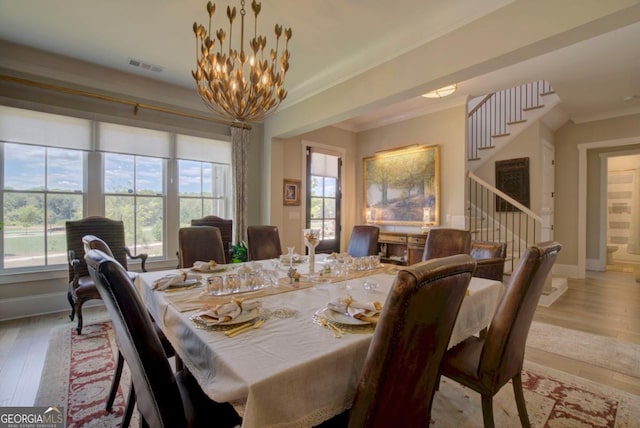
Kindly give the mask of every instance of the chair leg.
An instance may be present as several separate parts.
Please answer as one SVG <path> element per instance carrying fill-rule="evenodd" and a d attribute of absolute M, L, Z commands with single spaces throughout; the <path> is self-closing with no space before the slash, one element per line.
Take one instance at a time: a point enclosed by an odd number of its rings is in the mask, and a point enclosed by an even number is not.
<path fill-rule="evenodd" d="M 116 366 L 112 381 L 112 383 L 108 398 L 105 407 L 106 410 L 110 412 L 118 389 L 123 368 L 124 360 L 122 355 L 118 350 L 118 354 Z"/>
<path fill-rule="evenodd" d="M 71 312 L 69 316 L 70 320 L 73 321 L 75 317 L 75 305 L 72 294 L 71 290 L 69 290 L 67 294 L 67 296 L 69 303 L 71 307 Z"/>
<path fill-rule="evenodd" d="M 521 372 L 512 379 L 513 388 L 518 411 L 521 424 L 523 428 L 530 428 L 530 423 L 527 412 L 522 385 Z"/>
<path fill-rule="evenodd" d="M 180 357 L 176 354 L 174 355 L 175 367 L 175 371 L 178 372 L 184 369 L 184 364 Z"/>
<path fill-rule="evenodd" d="M 80 335 L 83 327 L 82 306 L 82 302 L 78 301 L 75 306 L 75 311 L 77 315 L 77 326 L 76 331 L 77 329 L 77 334 Z"/>
<path fill-rule="evenodd" d="M 136 402 L 136 396 L 134 387 L 132 382 L 130 388 L 129 395 L 126 406 L 122 421 L 121 428 L 128 428 L 132 417 L 133 412 Z M 141 416 L 141 421 L 143 419 Z M 142 426 L 142 421 L 141 424 Z"/>
<path fill-rule="evenodd" d="M 493 417 L 492 396 L 482 395 L 482 408 L 483 414 L 484 428 L 495 428 L 494 419 Z"/>

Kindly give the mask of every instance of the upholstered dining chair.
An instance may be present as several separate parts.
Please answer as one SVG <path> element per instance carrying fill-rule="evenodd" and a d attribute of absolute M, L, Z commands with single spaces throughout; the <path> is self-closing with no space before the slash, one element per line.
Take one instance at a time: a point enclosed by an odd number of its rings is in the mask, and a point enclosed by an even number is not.
<path fill-rule="evenodd" d="M 229 219 L 224 219 L 214 215 L 210 215 L 199 219 L 191 219 L 191 226 L 211 226 L 216 227 L 220 230 L 225 256 L 225 263 L 232 263 L 231 254 L 231 247 L 233 240 L 233 220 Z"/>
<path fill-rule="evenodd" d="M 253 225 L 247 227 L 247 239 L 249 260 L 263 260 L 281 257 L 282 253 L 281 243 L 277 226 L 265 225 Z"/>
<path fill-rule="evenodd" d="M 503 242 L 497 242 L 482 240 L 472 240 L 470 253 L 477 263 L 477 267 L 474 276 L 482 278 L 491 279 L 499 281 L 503 281 L 505 261 L 506 261 L 506 252 L 507 244 Z"/>
<path fill-rule="evenodd" d="M 362 257 L 370 255 L 375 255 L 379 253 L 378 240 L 380 228 L 379 227 L 370 225 L 355 225 L 352 230 L 347 252 L 353 257 Z"/>
<path fill-rule="evenodd" d="M 360 376 L 351 410 L 321 424 L 322 428 L 345 426 L 363 428 L 410 427 L 428 427 L 433 399 L 439 375 L 440 363 L 449 342 L 458 313 L 475 267 L 475 261 L 468 255 L 456 255 L 415 264 L 398 272 L 386 301 L 370 344 Z"/>
<path fill-rule="evenodd" d="M 131 280 L 124 268 L 115 260 L 99 250 L 90 250 L 85 257 L 89 272 L 96 285 L 111 318 L 119 346 L 131 373 L 131 387 L 129 395 L 129 402 L 136 402 L 141 416 L 141 427 L 233 427 L 241 423 L 241 419 L 230 404 L 216 402 L 207 397 L 188 370 L 173 372 L 153 325 L 152 321 Z"/>
<path fill-rule="evenodd" d="M 83 325 L 82 306 L 86 301 L 101 298 L 89 274 L 84 259 L 84 245 L 81 239 L 86 235 L 93 235 L 103 240 L 109 247 L 113 253 L 114 258 L 127 270 L 127 258 L 140 260 L 142 272 L 146 271 L 145 263 L 148 256 L 143 253 L 134 256 L 125 244 L 125 234 L 123 222 L 99 216 L 92 216 L 76 221 L 66 221 L 65 226 L 68 261 L 69 287 L 67 295 L 71 308 L 70 318 L 72 322 L 77 314 L 77 333 L 81 334 Z"/>
<path fill-rule="evenodd" d="M 209 226 L 192 226 L 179 229 L 178 237 L 179 251 L 179 268 L 191 268 L 196 261 L 208 261 L 213 260 L 217 263 L 222 264 L 226 263 L 224 248 L 220 231 L 217 227 Z"/>
<path fill-rule="evenodd" d="M 467 230 L 447 228 L 434 228 L 429 231 L 426 240 L 422 259 L 423 261 L 435 258 L 444 257 L 459 254 L 470 254 L 471 237 L 471 233 Z"/>
<path fill-rule="evenodd" d="M 107 401 L 105 405 L 105 410 L 111 411 L 118 389 L 124 364 L 124 359 L 119 349 L 118 352 L 116 367 Z M 93 249 L 102 251 L 107 256 L 113 258 L 113 254 L 110 248 L 103 240 L 92 235 L 85 235 L 82 239 L 85 254 Z M 161 342 L 164 351 L 168 358 L 175 357 L 176 369 L 182 368 L 182 364 L 173 347 L 166 336 L 152 318 L 152 324 Z M 127 428 L 133 413 L 133 407 L 135 403 L 128 401 L 121 424 L 121 428 Z M 126 272 L 133 281 L 136 274 Z"/>
<path fill-rule="evenodd" d="M 472 336 L 448 350 L 443 358 L 441 374 L 454 380 L 481 394 L 484 428 L 494 427 L 492 399 L 495 394 L 511 379 L 519 416 L 523 428 L 530 426 L 523 394 L 521 375 L 527 337 L 544 284 L 561 248 L 558 242 L 543 242 L 528 248 L 516 267 L 501 299 L 486 334 L 479 337 Z"/>

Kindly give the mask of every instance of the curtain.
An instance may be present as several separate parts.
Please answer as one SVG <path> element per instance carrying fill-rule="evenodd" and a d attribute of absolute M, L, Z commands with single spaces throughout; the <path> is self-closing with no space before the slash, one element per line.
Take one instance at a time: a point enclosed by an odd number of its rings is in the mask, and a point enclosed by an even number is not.
<path fill-rule="evenodd" d="M 250 135 L 250 129 L 233 125 L 231 126 L 232 148 L 232 167 L 234 183 L 235 219 L 234 230 L 235 228 L 234 242 L 239 243 L 246 240 L 246 229 L 248 221 L 248 191 L 246 159 Z"/>

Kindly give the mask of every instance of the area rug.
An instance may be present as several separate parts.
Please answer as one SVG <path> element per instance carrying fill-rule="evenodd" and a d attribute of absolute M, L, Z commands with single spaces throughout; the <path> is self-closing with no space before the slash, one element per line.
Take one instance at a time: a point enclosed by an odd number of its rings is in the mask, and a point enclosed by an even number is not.
<path fill-rule="evenodd" d="M 111 413 L 105 412 L 104 407 L 115 364 L 115 343 L 110 321 L 86 326 L 81 336 L 76 335 L 70 326 L 64 326 L 53 329 L 40 387 L 35 404 L 45 406 L 55 405 L 67 407 L 67 427 L 119 427 L 124 407 L 124 397 L 122 392 L 130 380 L 125 366 L 120 389 Z M 640 397 L 578 377 L 525 361 L 523 380 L 528 412 L 533 427 L 566 428 L 608 427 L 615 428 L 640 428 Z M 482 427 L 482 415 L 480 395 L 444 377 L 434 400 L 431 426 L 437 428 Z M 511 384 L 506 386 L 494 397 L 494 414 L 497 427 L 516 427 L 520 426 Z"/>
<path fill-rule="evenodd" d="M 527 346 L 560 355 L 600 367 L 615 371 L 630 376 L 640 378 L 640 345 L 621 341 L 613 338 L 586 333 L 539 322 L 533 322 L 527 340 Z"/>
<path fill-rule="evenodd" d="M 116 348 L 113 330 L 110 321 L 89 325 L 85 325 L 81 335 L 77 335 L 73 326 L 65 325 L 53 329 L 48 348 L 43 373 L 35 402 L 35 406 L 64 406 L 67 414 L 67 428 L 91 427 L 96 428 L 119 427 L 126 406 L 122 387 L 129 384 L 128 370 L 125 364 L 119 390 L 110 413 L 105 410 L 105 406 L 115 368 L 116 358 Z"/>

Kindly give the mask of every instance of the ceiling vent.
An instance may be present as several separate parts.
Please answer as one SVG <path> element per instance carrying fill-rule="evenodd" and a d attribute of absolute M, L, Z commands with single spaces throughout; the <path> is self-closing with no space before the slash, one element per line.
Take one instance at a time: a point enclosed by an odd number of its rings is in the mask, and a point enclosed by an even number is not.
<path fill-rule="evenodd" d="M 156 65 L 154 65 L 144 61 L 132 58 L 129 58 L 128 61 L 129 65 L 149 71 L 156 72 L 162 72 L 164 69 L 164 67 Z"/>

